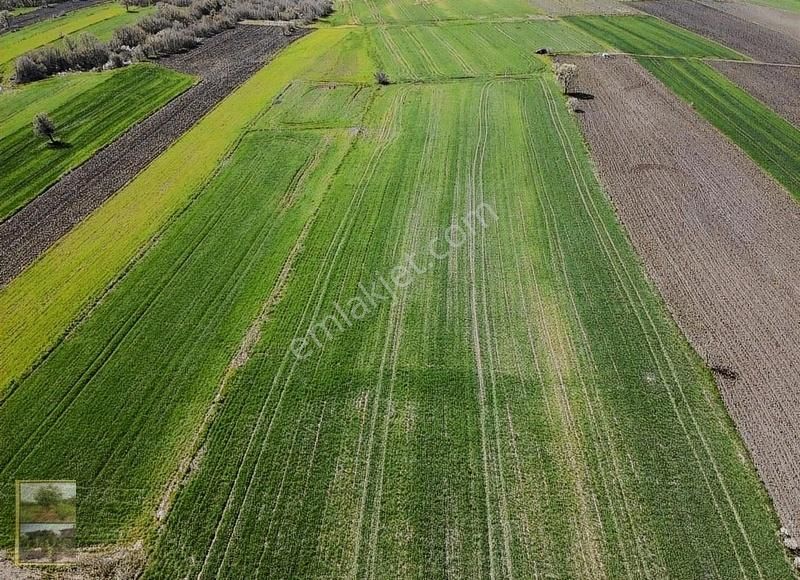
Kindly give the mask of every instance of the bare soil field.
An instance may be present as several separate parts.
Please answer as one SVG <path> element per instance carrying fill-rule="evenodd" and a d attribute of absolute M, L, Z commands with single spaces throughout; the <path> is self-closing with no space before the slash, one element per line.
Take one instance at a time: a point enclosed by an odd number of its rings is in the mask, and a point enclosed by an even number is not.
<path fill-rule="evenodd" d="M 717 70 L 799 128 L 800 122 L 800 67 L 785 67 L 739 62 L 717 61 L 709 61 L 708 64 Z"/>
<path fill-rule="evenodd" d="M 757 24 L 795 38 L 800 38 L 800 12 L 793 12 L 745 2 L 731 1 L 702 0 L 703 4 L 749 22 Z"/>
<path fill-rule="evenodd" d="M 771 29 L 749 22 L 738 17 L 690 0 L 645 0 L 632 3 L 637 9 L 702 35 L 763 62 L 800 64 L 800 41 Z"/>
<path fill-rule="evenodd" d="M 785 526 L 796 535 L 800 532 L 800 424 L 796 421 L 800 395 L 800 269 L 796 256 L 800 243 L 800 206 L 735 146 L 635 62 L 627 57 L 574 57 L 565 60 L 578 64 L 577 90 L 595 97 L 582 102 L 583 113 L 578 115 L 600 177 L 648 271 L 685 335 L 715 374 L 721 393 Z"/>
<path fill-rule="evenodd" d="M 610 0 L 590 0 L 583 2 L 576 2 L 573 0 L 531 0 L 531 4 L 546 14 L 553 16 L 578 15 L 586 14 L 605 15 L 636 14 L 638 13 L 629 2 Z"/>
<path fill-rule="evenodd" d="M 235 28 L 211 38 L 195 50 L 160 61 L 165 66 L 201 76 L 202 80 L 160 110 L 132 128 L 118 139 L 72 172 L 66 175 L 21 210 L 0 224 L 0 286 L 5 285 L 61 237 L 134 177 L 220 101 L 261 67 L 272 54 L 305 32 L 301 30 L 292 37 L 285 36 L 279 28 L 240 25 Z"/>
<path fill-rule="evenodd" d="M 92 6 L 108 0 L 68 0 L 60 3 L 42 7 L 30 12 L 25 13 L 11 18 L 9 27 L 4 30 L 0 30 L 0 34 L 16 30 L 35 23 L 63 16 L 75 10 Z"/>

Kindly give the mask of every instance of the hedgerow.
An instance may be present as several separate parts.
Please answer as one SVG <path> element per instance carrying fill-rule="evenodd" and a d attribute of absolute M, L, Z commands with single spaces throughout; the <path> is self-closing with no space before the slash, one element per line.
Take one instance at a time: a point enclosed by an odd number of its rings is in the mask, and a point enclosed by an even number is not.
<path fill-rule="evenodd" d="M 23 55 L 15 62 L 15 80 L 19 83 L 31 82 L 62 72 L 116 68 L 137 60 L 155 59 L 190 50 L 206 39 L 234 27 L 238 21 L 249 19 L 287 22 L 286 29 L 290 34 L 294 22 L 307 23 L 330 14 L 332 10 L 332 0 L 169 0 L 157 4 L 156 12 L 143 16 L 136 24 L 123 26 L 117 29 L 107 44 L 89 35 L 83 35 L 76 40 L 67 37 L 63 43 L 48 45 Z M 0 0 L 6 2 L 15 0 Z"/>

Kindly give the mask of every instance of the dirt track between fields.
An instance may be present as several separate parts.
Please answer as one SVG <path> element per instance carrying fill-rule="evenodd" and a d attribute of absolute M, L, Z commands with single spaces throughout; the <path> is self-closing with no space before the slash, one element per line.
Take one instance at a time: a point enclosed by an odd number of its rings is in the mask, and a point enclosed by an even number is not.
<path fill-rule="evenodd" d="M 67 0 L 67 1 L 39 8 L 33 11 L 17 16 L 11 17 L 9 29 L 4 30 L 0 30 L 0 34 L 14 31 L 35 23 L 55 18 L 61 17 L 75 10 L 92 6 L 109 1 L 107 0 Z"/>
<path fill-rule="evenodd" d="M 690 0 L 645 0 L 631 3 L 637 9 L 709 38 L 762 62 L 800 64 L 800 40 L 742 19 L 738 17 Z"/>
<path fill-rule="evenodd" d="M 735 379 L 717 374 L 717 381 L 728 409 L 744 439 L 784 524 L 797 536 L 800 532 L 800 427 L 797 411 L 800 406 L 800 260 L 800 205 L 737 148 L 629 57 L 577 57 L 564 59 L 579 64 L 577 90 L 594 95 L 594 99 L 581 101 L 584 113 L 578 115 L 600 177 L 632 241 L 679 326 L 700 355 L 712 366 L 728 367 L 739 376 Z"/>
<path fill-rule="evenodd" d="M 72 228 L 132 179 L 227 95 L 264 65 L 267 59 L 281 48 L 305 32 L 301 31 L 291 37 L 285 37 L 279 28 L 240 25 L 208 40 L 200 47 L 188 53 L 162 60 L 162 65 L 201 76 L 202 80 L 158 111 L 133 127 L 82 165 L 66 175 L 18 212 L 0 224 L 0 287 L 5 285 Z"/>
<path fill-rule="evenodd" d="M 797 127 L 800 128 L 800 68 L 767 66 L 758 64 L 742 63 L 727 61 L 709 61 L 708 64 L 716 69 L 753 96 L 760 100 Z"/>

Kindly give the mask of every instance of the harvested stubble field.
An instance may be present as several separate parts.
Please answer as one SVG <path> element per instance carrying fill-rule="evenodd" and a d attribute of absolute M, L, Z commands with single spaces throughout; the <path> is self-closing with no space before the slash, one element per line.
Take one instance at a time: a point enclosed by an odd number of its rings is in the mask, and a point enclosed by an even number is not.
<path fill-rule="evenodd" d="M 161 60 L 161 64 L 176 70 L 201 76 L 201 81 L 125 133 L 79 167 L 66 175 L 14 215 L 0 224 L 0 286 L 5 285 L 73 227 L 84 219 L 107 199 L 132 179 L 225 97 L 263 65 L 274 53 L 298 36 L 287 37 L 278 28 L 240 25 L 233 29 L 206 40 L 198 50 Z M 18 168 L 11 176 L 31 171 L 28 163 Z M 30 138 L 29 116 L 20 132 Z M 140 102 L 156 105 L 153 92 Z M 112 92 L 107 95 L 109 99 L 119 100 L 118 94 Z M 51 181 L 56 169 L 50 168 Z M 166 71 L 159 69 L 163 75 L 168 76 Z"/>
<path fill-rule="evenodd" d="M 4 220 L 39 194 L 61 176 L 92 157 L 96 151 L 113 141 L 132 125 L 145 118 L 190 86 L 193 81 L 191 77 L 149 64 L 141 64 L 103 74 L 102 81 L 75 95 L 71 90 L 54 96 L 48 91 L 59 88 L 58 83 L 39 86 L 34 84 L 20 89 L 21 96 L 0 94 L 0 105 L 8 99 L 11 111 L 5 117 L 0 135 L 0 220 Z M 55 123 L 60 146 L 55 147 L 34 135 L 31 129 L 32 107 L 37 106 L 36 112 L 42 111 L 42 100 L 54 107 L 47 111 Z M 115 168 L 121 158 L 114 158 Z M 3 270 L 7 263 L 3 260 Z"/>
<path fill-rule="evenodd" d="M 771 506 L 709 374 L 667 315 L 595 178 L 580 132 L 550 71 L 535 66 L 516 78 L 498 77 L 493 65 L 482 75 L 463 79 L 458 68 L 386 87 L 374 84 L 376 41 L 371 26 L 321 27 L 282 52 L 0 292 L 0 382 L 0 519 L 9 521 L 14 478 L 76 477 L 79 481 L 80 542 L 147 541 L 146 578 L 388 577 L 791 578 Z M 492 10 L 523 18 L 529 9 L 515 0 L 417 3 L 352 0 L 348 12 L 417 17 L 446 8 L 472 11 L 475 19 Z M 470 62 L 473 45 L 453 43 L 447 62 Z M 420 54 L 411 43 L 398 49 L 399 63 Z M 521 42 L 518 57 L 506 46 L 497 58 L 532 58 Z M 435 50 L 429 37 L 417 36 L 429 55 Z M 2 528 L 0 546 L 9 544 L 9 530 Z"/>
<path fill-rule="evenodd" d="M 774 63 L 800 64 L 800 38 L 785 35 L 692 0 L 645 0 L 632 3 L 637 9 L 714 40 L 763 62 Z"/>
<path fill-rule="evenodd" d="M 709 65 L 726 76 L 730 80 L 767 105 L 800 130 L 800 67 L 778 67 L 767 65 L 747 63 L 738 63 L 727 61 L 708 61 Z"/>
<path fill-rule="evenodd" d="M 632 59 L 570 58 L 579 65 L 579 89 L 594 94 L 594 100 L 585 102 L 582 125 L 603 183 L 646 266 L 685 335 L 710 365 L 731 369 L 739 378 L 716 377 L 728 408 L 745 441 L 783 521 L 797 535 L 800 531 L 800 431 L 796 419 L 800 396 L 796 387 L 800 369 L 800 310 L 796 291 L 800 278 L 796 249 L 800 246 L 800 206 L 743 153 Z"/>
<path fill-rule="evenodd" d="M 728 48 L 686 30 L 649 16 L 578 16 L 565 18 L 565 20 L 599 40 L 628 54 L 682 57 L 711 57 L 737 60 L 745 58 Z"/>
<path fill-rule="evenodd" d="M 800 201 L 800 130 L 778 115 L 707 65 L 700 61 L 681 59 L 639 58 L 640 63 L 745 151 L 757 163 Z"/>

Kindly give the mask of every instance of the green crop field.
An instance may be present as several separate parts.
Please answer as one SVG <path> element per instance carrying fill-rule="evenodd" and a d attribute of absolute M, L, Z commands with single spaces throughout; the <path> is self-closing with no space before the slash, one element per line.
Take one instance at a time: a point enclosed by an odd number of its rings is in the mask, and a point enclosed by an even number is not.
<path fill-rule="evenodd" d="M 276 96 L 294 79 L 310 71 L 311 76 L 325 75 L 332 79 L 350 80 L 354 76 L 371 76 L 361 71 L 355 71 L 350 60 L 327 57 L 332 46 L 352 46 L 346 39 L 355 31 L 344 29 L 319 30 L 294 44 L 219 105 L 136 178 L 61 240 L 29 268 L 0 291 L 0 362 L 0 395 L 63 336 L 72 322 L 91 305 L 170 219 L 188 203 L 237 141 L 239 135 L 263 110 L 266 103 Z M 344 72 L 340 74 L 338 64 L 343 64 Z"/>
<path fill-rule="evenodd" d="M 605 47 L 562 21 L 419 24 L 437 19 L 525 18 L 530 8 L 513 0 L 349 1 L 335 17 L 354 24 L 321 27 L 291 45 L 214 109 L 138 176 L 0 292 L 0 520 L 11 522 L 15 479 L 77 479 L 77 534 L 80 545 L 145 542 L 144 578 L 407 578 L 431 577 L 548 578 L 793 578 L 778 537 L 774 512 L 706 367 L 684 340 L 648 280 L 597 180 L 580 132 L 546 60 L 531 54 L 540 44 L 563 51 L 593 51 Z M 36 98 L 14 94 L 16 116 L 36 105 Z M 380 87 L 372 76 L 384 68 L 396 82 Z M 14 530 L 0 526 L 0 549 L 11 545 Z"/>
<path fill-rule="evenodd" d="M 78 98 L 80 94 L 104 82 L 108 77 L 108 73 L 81 73 L 60 75 L 30 84 L 14 86 L 0 92 L 0 137 L 5 138 L 21 127 L 30 125 L 35 114 L 41 111 L 50 111 L 74 99 Z"/>
<path fill-rule="evenodd" d="M 667 86 L 692 105 L 698 112 L 732 140 L 791 193 L 800 199 L 800 130 L 706 64 L 694 60 L 672 59 L 640 58 L 639 62 Z"/>
<path fill-rule="evenodd" d="M 192 77 L 160 67 L 142 64 L 99 75 L 94 75 L 84 88 L 82 80 L 68 86 L 65 93 L 51 92 L 59 87 L 59 83 L 34 84 L 10 95 L 15 113 L 4 120 L 1 127 L 8 126 L 8 131 L 0 131 L 0 220 L 16 211 L 66 172 L 88 159 L 97 150 L 113 140 L 132 125 L 159 108 L 191 85 Z M 47 112 L 58 128 L 59 147 L 53 147 L 32 132 L 31 121 L 37 112 Z M 74 91 L 75 85 L 85 89 L 78 93 Z M 91 86 L 98 76 L 104 80 Z M 0 104 L 4 97 L 0 94 Z"/>
<path fill-rule="evenodd" d="M 403 80 L 437 79 L 525 74 L 544 69 L 548 65 L 534 54 L 540 47 L 559 52 L 595 52 L 603 50 L 603 46 L 581 31 L 557 21 L 531 21 L 484 24 L 465 24 L 395 27 L 372 27 L 371 32 L 372 41 L 376 47 L 378 64 L 392 79 Z"/>
<path fill-rule="evenodd" d="M 338 9 L 331 19 L 336 24 L 381 24 L 435 22 L 459 20 L 485 20 L 509 18 L 520 19 L 536 15 L 538 12 L 534 6 L 524 0 L 429 0 L 416 2 L 392 0 L 342 0 L 338 5 Z"/>
<path fill-rule="evenodd" d="M 113 2 L 74 11 L 63 17 L 39 22 L 16 31 L 0 35 L 0 81 L 13 70 L 13 61 L 18 57 L 32 50 L 56 41 L 65 36 L 87 31 L 108 35 L 117 27 L 136 19 L 144 13 L 128 13 L 121 4 Z"/>
<path fill-rule="evenodd" d="M 90 34 L 103 41 L 109 41 L 115 29 L 123 26 L 135 24 L 138 20 L 144 16 L 155 12 L 155 6 L 145 6 L 141 7 L 131 6 L 128 12 L 122 12 L 111 17 L 85 27 L 71 34 L 74 38 L 82 34 Z"/>
<path fill-rule="evenodd" d="M 363 124 L 365 129 L 345 159 L 303 241 L 301 256 L 291 258 L 291 278 L 269 291 L 270 312 L 248 362 L 225 388 L 225 402 L 202 444 L 202 465 L 179 494 L 146 576 L 215 578 L 260 575 L 311 577 L 418 577 L 433 569 L 456 576 L 569 575 L 696 577 L 713 567 L 723 576 L 789 573 L 773 538 L 769 505 L 738 444 L 712 382 L 668 320 L 643 275 L 593 175 L 577 131 L 551 79 L 398 86 L 380 90 Z M 379 278 L 412 261 L 419 269 L 410 283 L 393 288 L 362 318 L 354 301 Z M 443 253 L 445 232 L 466 218 L 462 242 Z M 295 341 L 315 328 L 322 340 L 303 346 L 298 360 Z M 331 321 L 338 305 L 356 319 Z M 707 536 L 710 528 L 729 530 L 729 535 Z M 484 208 L 486 228 L 474 217 Z M 750 544 L 755 552 L 740 554 L 740 546 Z"/>
<path fill-rule="evenodd" d="M 745 57 L 719 44 L 691 32 L 650 16 L 578 16 L 565 18 L 565 20 L 601 41 L 623 52 L 638 55 L 695 57 L 711 57 L 746 60 Z"/>

